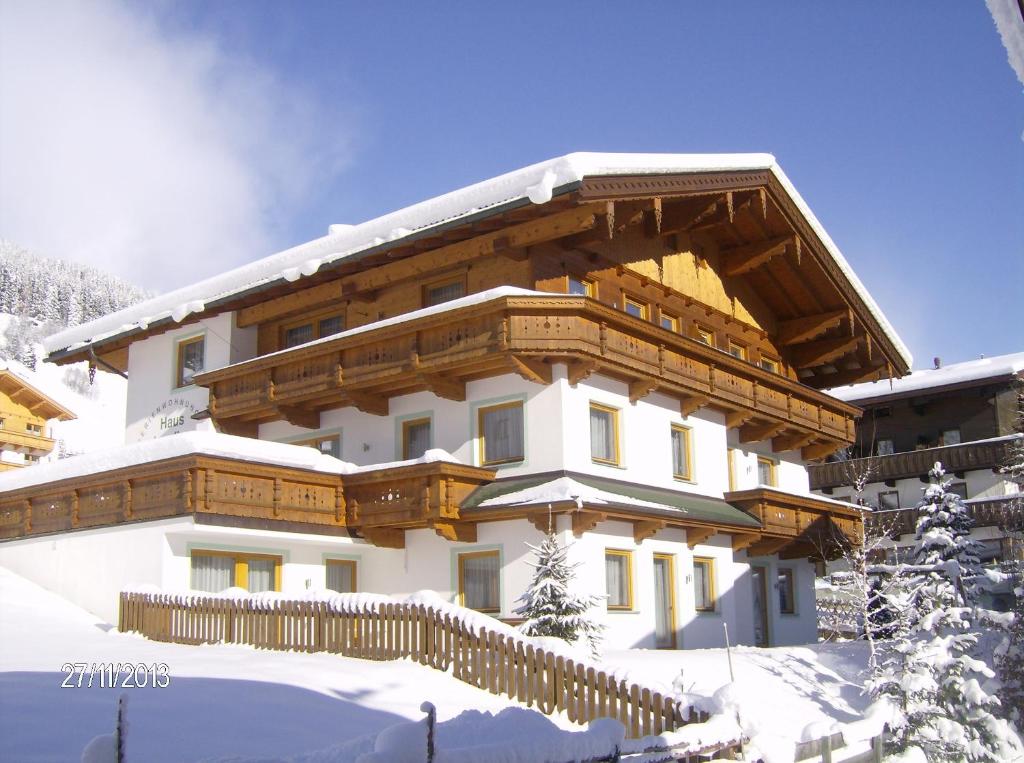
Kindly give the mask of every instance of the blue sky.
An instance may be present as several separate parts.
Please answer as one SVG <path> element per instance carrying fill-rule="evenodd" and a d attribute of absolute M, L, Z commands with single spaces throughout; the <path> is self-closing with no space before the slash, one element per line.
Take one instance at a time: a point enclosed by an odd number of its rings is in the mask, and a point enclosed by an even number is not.
<path fill-rule="evenodd" d="M 22 156 L 67 142 L 95 158 L 83 171 L 90 183 L 54 193 L 28 169 L 3 183 L 46 209 L 33 220 L 0 194 L 0 234 L 50 254 L 88 260 L 163 290 L 323 234 L 331 222 L 353 223 L 472 182 L 569 151 L 772 152 L 914 352 L 917 366 L 1024 350 L 1019 305 L 1024 274 L 1024 95 L 984 2 L 730 3 L 457 3 L 231 2 L 142 5 L 98 2 L 87 12 L 56 3 L 47 15 L 21 7 L 14 17 L 34 56 L 48 45 L 50 76 L 4 92 L 50 92 L 70 126 L 43 143 L 33 134 L 0 150 Z M 75 49 L 82 29 L 94 27 L 105 47 Z M 69 158 L 49 181 L 63 188 L 78 159 Z M 101 110 L 77 93 L 115 92 Z M 40 121 L 55 106 L 31 101 Z M 111 216 L 122 223 L 113 233 L 103 225 Z M 76 233 L 57 235 L 64 219 Z"/>

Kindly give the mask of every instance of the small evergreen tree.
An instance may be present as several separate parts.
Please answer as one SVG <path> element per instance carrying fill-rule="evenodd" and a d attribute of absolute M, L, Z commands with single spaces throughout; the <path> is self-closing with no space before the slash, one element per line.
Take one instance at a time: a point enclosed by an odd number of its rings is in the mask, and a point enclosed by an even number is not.
<path fill-rule="evenodd" d="M 530 586 L 518 600 L 522 604 L 513 611 L 526 620 L 520 627 L 526 635 L 558 637 L 574 644 L 584 639 L 593 654 L 597 654 L 603 627 L 588 616 L 589 609 L 600 604 L 600 597 L 575 593 L 571 590 L 576 566 L 568 562 L 568 547 L 561 544 L 553 532 L 549 531 L 539 546 L 528 545 L 535 553 L 536 561 L 531 563 L 534 573 Z"/>
<path fill-rule="evenodd" d="M 958 495 L 949 492 L 940 463 L 931 472 L 932 480 L 920 505 L 913 564 L 899 567 L 895 572 L 901 582 L 894 604 L 907 616 L 898 619 L 894 639 L 886 646 L 879 668 L 868 684 L 874 697 L 887 696 L 897 704 L 903 719 L 893 730 L 893 745 L 898 751 L 916 745 L 933 761 L 1004 761 L 1024 753 L 1024 747 L 1012 726 L 994 714 L 1000 706 L 993 670 L 978 649 L 980 631 L 998 620 L 987 618 L 977 605 L 977 596 L 987 580 L 979 560 L 980 545 L 968 535 L 974 521 Z"/>

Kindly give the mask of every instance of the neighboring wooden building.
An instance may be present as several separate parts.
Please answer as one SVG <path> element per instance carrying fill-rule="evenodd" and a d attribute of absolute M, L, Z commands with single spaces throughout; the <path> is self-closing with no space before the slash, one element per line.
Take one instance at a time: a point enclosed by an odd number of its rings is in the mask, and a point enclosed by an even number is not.
<path fill-rule="evenodd" d="M 72 412 L 33 386 L 13 365 L 0 361 L 0 471 L 11 470 L 34 464 L 53 450 L 56 441 L 50 436 L 49 425 L 50 420 L 68 421 L 76 418 Z"/>
<path fill-rule="evenodd" d="M 571 155 L 513 172 L 356 226 L 333 226 L 330 235 L 47 340 L 53 362 L 94 360 L 129 374 L 127 441 L 123 463 L 55 469 L 47 480 L 0 481 L 1 560 L 28 573 L 46 576 L 36 535 L 61 533 L 64 552 L 90 561 L 116 534 L 121 543 L 133 532 L 133 554 L 147 555 L 130 581 L 210 590 L 229 582 L 254 589 L 324 587 L 398 593 L 429 589 L 507 619 L 530 577 L 529 548 L 549 526 L 573 544 L 582 587 L 607 597 L 608 643 L 618 646 L 707 646 L 720 644 L 723 621 L 742 643 L 797 643 L 815 638 L 813 566 L 827 536 L 856 536 L 857 511 L 809 493 L 805 466 L 853 443 L 859 409 L 820 391 L 836 384 L 899 376 L 909 368 L 910 355 L 814 216 L 770 155 Z M 85 605 L 110 614 L 111 590 L 82 593 Z M 282 443 L 312 446 L 330 459 L 307 463 Z"/>
<path fill-rule="evenodd" d="M 1000 529 L 1022 489 L 999 470 L 1009 459 L 1011 450 L 1023 435 L 1018 430 L 1020 382 L 1024 375 L 1024 352 L 942 366 L 938 359 L 933 369 L 916 371 L 898 381 L 859 384 L 830 390 L 832 394 L 865 410 L 849 457 L 809 466 L 811 489 L 843 501 L 860 500 L 876 509 L 877 520 L 891 529 L 894 557 L 909 550 L 914 542 L 918 503 L 929 480 L 928 472 L 937 461 L 942 463 L 953 490 L 959 494 L 971 509 L 977 524 L 973 534 L 986 546 L 986 561 L 1022 561 L 1020 544 Z M 866 475 L 865 487 L 859 496 L 852 490 L 854 479 Z"/>

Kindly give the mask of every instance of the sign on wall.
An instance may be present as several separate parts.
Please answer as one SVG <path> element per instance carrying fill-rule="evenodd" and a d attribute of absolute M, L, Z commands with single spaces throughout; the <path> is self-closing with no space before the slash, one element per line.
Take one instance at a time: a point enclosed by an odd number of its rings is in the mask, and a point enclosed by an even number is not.
<path fill-rule="evenodd" d="M 190 401 L 182 397 L 172 397 L 160 404 L 153 412 L 143 419 L 139 440 L 155 439 L 164 436 L 194 429 L 196 423 L 191 416 L 199 411 L 198 407 Z"/>

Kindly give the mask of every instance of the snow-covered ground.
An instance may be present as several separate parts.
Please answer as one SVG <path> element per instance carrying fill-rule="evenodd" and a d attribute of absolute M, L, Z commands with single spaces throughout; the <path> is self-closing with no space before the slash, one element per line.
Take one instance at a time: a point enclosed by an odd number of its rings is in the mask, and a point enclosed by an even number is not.
<path fill-rule="evenodd" d="M 420 705 L 427 699 L 438 709 L 437 743 L 447 761 L 489 761 L 571 760 L 608 751 L 622 730 L 616 722 L 600 721 L 586 731 L 562 718 L 550 718 L 455 680 L 446 674 L 406 661 L 372 662 L 324 654 L 281 653 L 231 645 L 186 646 L 160 643 L 121 633 L 56 595 L 0 567 L 0 759 L 23 761 L 76 761 L 92 738 L 112 732 L 118 696 L 125 690 L 129 697 L 127 749 L 130 761 L 292 761 L 296 763 L 353 763 L 376 748 L 378 753 L 365 759 L 398 763 L 424 747 L 424 735 Z M 791 760 L 796 742 L 842 730 L 868 738 L 875 723 L 858 722 L 868 703 L 856 682 L 867 655 L 859 643 L 769 649 L 733 648 L 732 656 L 736 682 L 731 686 L 725 650 L 664 651 L 636 650 L 605 653 L 608 670 L 668 694 L 681 687 L 697 707 L 728 710 L 704 727 L 689 726 L 679 733 L 706 741 L 736 734 L 734 711 L 757 748 L 773 761 Z M 100 686 L 65 688 L 64 663 L 166 665 L 171 680 L 166 688 L 113 689 Z"/>

